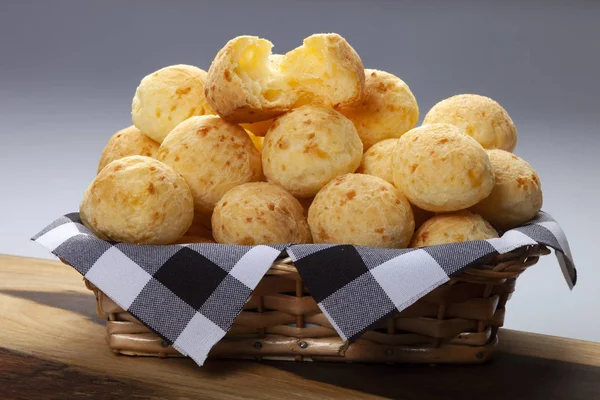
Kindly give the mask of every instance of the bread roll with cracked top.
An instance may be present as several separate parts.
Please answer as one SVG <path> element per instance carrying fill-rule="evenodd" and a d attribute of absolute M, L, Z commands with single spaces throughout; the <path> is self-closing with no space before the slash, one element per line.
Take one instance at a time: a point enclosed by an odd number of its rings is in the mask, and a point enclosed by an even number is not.
<path fill-rule="evenodd" d="M 497 238 L 498 234 L 494 228 L 485 220 L 480 215 L 464 210 L 455 212 L 439 214 L 426 221 L 416 232 L 411 240 L 410 247 L 414 248 L 460 242 Z"/>
<path fill-rule="evenodd" d="M 192 222 L 194 211 L 192 194 L 188 185 L 182 176 L 166 165 L 154 159 L 143 156 L 129 156 L 111 162 L 99 173 L 85 192 L 80 208 L 80 214 L 83 224 L 104 239 L 137 244 L 169 244 L 178 240 L 188 229 Z"/>
<path fill-rule="evenodd" d="M 215 114 L 204 97 L 204 87 L 206 79 L 206 71 L 190 65 L 173 65 L 161 69 L 144 77 L 137 88 L 132 104 L 132 119 L 135 126 L 158 143 L 162 142 L 169 132 L 181 122 L 193 116 Z"/>
<path fill-rule="evenodd" d="M 471 208 L 475 212 L 480 214 L 496 228 L 504 230 L 514 228 L 534 218 L 541 209 L 543 202 L 541 183 L 538 175 L 531 165 L 516 155 L 502 150 L 496 149 L 487 152 L 495 174 L 495 185 L 490 195 Z"/>
<path fill-rule="evenodd" d="M 414 231 L 414 217 L 409 203 L 399 190 L 389 183 L 380 178 L 362 174 L 347 174 L 335 178 L 318 193 L 309 209 L 308 220 L 312 235 L 315 243 L 330 243 L 351 244 L 376 247 L 397 248 L 403 248 L 407 246 Z"/>
<path fill-rule="evenodd" d="M 228 190 L 240 184 L 261 180 L 263 177 L 261 167 L 261 156 L 245 130 L 238 125 L 224 120 L 217 116 L 199 116 L 190 118 L 179 124 L 165 139 L 158 150 L 158 159 L 171 167 L 182 175 L 188 183 L 193 195 L 196 215 L 196 219 L 208 219 L 213 210 L 215 205 Z"/>
<path fill-rule="evenodd" d="M 419 110 L 417 102 L 413 94 L 407 84 L 396 76 L 386 72 L 372 69 L 365 69 L 365 93 L 361 101 L 352 106 L 340 108 L 341 112 L 353 122 L 366 150 L 376 143 L 386 139 L 397 138 L 414 127 L 419 119 Z"/>
<path fill-rule="evenodd" d="M 289 111 L 292 107 L 310 103 L 316 103 L 333 107 L 355 104 L 362 97 L 364 90 L 364 70 L 359 56 L 344 38 L 336 34 L 316 34 L 304 39 L 303 45 L 282 56 L 270 53 L 273 45 L 270 41 L 254 36 L 239 36 L 229 41 L 219 52 L 209 68 L 205 93 L 208 102 L 219 115 L 230 121 L 250 123 L 268 120 Z"/>
<path fill-rule="evenodd" d="M 456 126 L 475 139 L 486 149 L 492 149 L 497 148 L 512 152 L 517 144 L 517 135 L 515 125 L 506 110 L 497 102 L 487 97 L 474 94 L 462 94 L 453 96 L 438 103 L 428 112 L 422 124 L 441 123 L 448 123 Z"/>
<path fill-rule="evenodd" d="M 264 173 L 268 181 L 280 185 L 296 197 L 312 197 L 332 179 L 339 175 L 356 171 L 362 158 L 362 144 L 353 124 L 339 112 L 327 107 L 316 105 L 306 105 L 297 108 L 277 119 L 269 129 L 263 144 L 262 159 Z"/>
<path fill-rule="evenodd" d="M 460 210 L 470 207 L 489 195 L 494 187 L 494 176 L 491 164 L 486 152 L 477 141 L 451 124 L 430 124 L 413 129 L 402 136 L 399 140 L 393 156 L 393 175 L 395 184 L 413 204 L 422 209 L 434 212 L 447 212 Z"/>
<path fill-rule="evenodd" d="M 265 182 L 257 182 L 240 185 L 227 192 L 216 205 L 212 218 L 213 234 L 217 242 L 227 244 L 256 245 L 261 244 L 311 243 L 311 235 L 302 206 L 293 196 L 279 186 Z"/>
<path fill-rule="evenodd" d="M 115 133 L 109 140 L 102 153 L 99 162 L 97 170 L 98 174 L 106 165 L 113 161 L 125 157 L 135 155 L 140 155 L 155 158 L 159 147 L 159 144 L 143 133 L 138 129 L 132 125 Z"/>

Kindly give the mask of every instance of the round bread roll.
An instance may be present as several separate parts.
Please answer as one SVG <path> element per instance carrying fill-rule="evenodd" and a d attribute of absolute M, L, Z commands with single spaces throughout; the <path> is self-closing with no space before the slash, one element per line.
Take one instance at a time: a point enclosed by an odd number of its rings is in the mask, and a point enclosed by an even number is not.
<path fill-rule="evenodd" d="M 143 156 L 130 156 L 113 161 L 102 170 L 87 189 L 80 207 L 80 214 L 83 224 L 102 238 L 121 242 L 141 244 L 167 244 L 175 242 L 187 231 L 192 222 L 194 211 L 192 194 L 184 178 L 168 166 L 154 159 Z"/>
<path fill-rule="evenodd" d="M 217 201 L 229 190 L 238 185 L 249 182 L 258 181 L 263 178 L 261 168 L 261 155 L 244 129 L 238 125 L 224 120 L 217 116 L 199 116 L 190 118 L 179 124 L 165 139 L 158 150 L 158 159 L 171 167 L 182 175 L 190 186 L 194 200 L 196 218 L 204 219 L 211 214 Z"/>
<path fill-rule="evenodd" d="M 490 195 L 471 208 L 475 212 L 480 214 L 496 228 L 506 230 L 516 227 L 534 218 L 541 209 L 543 202 L 543 198 L 540 179 L 535 171 L 526 161 L 511 153 L 499 149 L 487 151 L 495 174 L 495 185 Z"/>
<path fill-rule="evenodd" d="M 392 74 L 382 71 L 370 69 L 366 69 L 365 94 L 360 102 L 352 107 L 341 108 L 340 111 L 353 122 L 363 143 L 365 150 L 384 139 L 397 138 L 406 132 L 415 127 L 419 117 L 419 111 L 416 99 L 405 82 Z"/>
<path fill-rule="evenodd" d="M 264 244 L 311 243 L 311 235 L 302 206 L 293 196 L 277 185 L 264 182 L 257 182 L 240 185 L 227 192 L 216 205 L 212 218 L 213 234 L 217 242 L 227 244 L 256 245 Z"/>
<path fill-rule="evenodd" d="M 392 138 L 394 139 L 388 139 L 378 142 L 368 149 L 363 155 L 362 160 L 357 172 L 360 173 L 376 176 L 383 179 L 388 182 L 393 184 L 393 169 L 392 158 L 395 148 L 398 143 L 398 139 Z"/>
<path fill-rule="evenodd" d="M 318 193 L 309 209 L 308 221 L 312 234 L 315 243 L 330 243 L 351 244 L 376 247 L 397 248 L 403 248 L 407 246 L 414 231 L 414 217 L 408 200 L 394 186 L 380 178 L 362 174 L 347 174 L 335 178 Z"/>
<path fill-rule="evenodd" d="M 115 160 L 128 156 L 137 155 L 141 155 L 155 158 L 159 147 L 159 144 L 144 134 L 133 125 L 115 133 L 109 140 L 101 155 L 97 170 L 98 174 L 106 165 Z"/>
<path fill-rule="evenodd" d="M 355 171 L 359 166 L 362 155 L 362 144 L 353 124 L 340 113 L 330 108 L 316 105 L 306 105 L 297 108 L 277 119 L 270 128 L 265 138 L 262 155 L 263 168 L 267 181 L 280 185 L 296 197 L 312 197 L 332 179 L 336 176 Z"/>
<path fill-rule="evenodd" d="M 497 102 L 487 97 L 473 94 L 463 94 L 451 97 L 436 104 L 426 115 L 423 124 L 444 123 L 455 125 L 474 138 L 486 149 L 492 149 L 496 148 L 508 151 L 513 151 L 517 143 L 517 135 L 515 125 L 506 110 Z"/>
<path fill-rule="evenodd" d="M 270 41 L 253 36 L 240 36 L 231 40 L 219 52 L 209 68 L 205 92 L 208 102 L 218 114 L 229 121 L 250 123 L 267 120 L 287 112 L 294 106 L 310 103 L 317 103 L 332 107 L 353 104 L 362 97 L 364 90 L 364 70 L 359 56 L 344 38 L 336 34 L 317 34 L 304 39 L 304 44 L 282 56 L 270 53 L 273 45 Z"/>
<path fill-rule="evenodd" d="M 413 204 L 424 210 L 435 212 L 446 212 L 460 210 L 470 207 L 489 195 L 494 186 L 494 176 L 491 164 L 485 150 L 478 142 L 451 124 L 430 124 L 413 129 L 402 136 L 399 140 L 393 156 L 393 175 L 395 184 Z"/>
<path fill-rule="evenodd" d="M 490 239 L 499 237 L 496 230 L 486 221 L 479 215 L 465 210 L 443 214 L 439 214 L 426 221 L 415 233 L 410 244 L 410 248 L 439 245 L 443 244 L 461 242 Z"/>
<path fill-rule="evenodd" d="M 206 72 L 199 68 L 188 65 L 173 65 L 161 69 L 144 77 L 137 88 L 132 104 L 132 119 L 135 126 L 160 144 L 170 131 L 181 122 L 193 116 L 215 114 L 204 98 L 204 87 L 206 79 Z"/>

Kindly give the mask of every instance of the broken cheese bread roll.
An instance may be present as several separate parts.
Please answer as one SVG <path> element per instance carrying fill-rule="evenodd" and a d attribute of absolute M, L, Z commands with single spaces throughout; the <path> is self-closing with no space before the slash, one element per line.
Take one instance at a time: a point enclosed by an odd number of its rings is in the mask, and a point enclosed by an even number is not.
<path fill-rule="evenodd" d="M 451 243 L 497 238 L 498 234 L 494 228 L 485 220 L 479 215 L 465 210 L 457 212 L 438 214 L 428 220 L 417 230 L 412 239 L 410 245 L 411 248 L 430 246 Z"/>
<path fill-rule="evenodd" d="M 359 166 L 362 155 L 362 144 L 353 124 L 340 113 L 330 108 L 318 105 L 306 105 L 294 109 L 276 120 L 270 128 L 263 143 L 262 160 L 264 173 L 268 181 L 280 185 L 296 197 L 312 197 L 332 179 L 339 175 L 355 171 Z"/>
<path fill-rule="evenodd" d="M 517 144 L 517 135 L 515 126 L 510 116 L 500 104 L 490 98 L 474 94 L 461 94 L 443 100 L 435 105 L 424 118 L 423 125 L 434 123 L 448 123 L 456 126 L 475 139 L 486 149 L 492 149 L 496 148 L 512 152 Z"/>
<path fill-rule="evenodd" d="M 308 220 L 312 235 L 315 243 L 333 243 L 392 248 L 403 248 L 407 246 L 414 231 L 414 217 L 409 203 L 399 190 L 389 183 L 380 178 L 362 174 L 347 174 L 336 178 L 329 183 L 318 193 L 309 209 Z"/>
<path fill-rule="evenodd" d="M 100 237 L 116 241 L 139 244 L 169 244 L 178 240 L 188 229 L 192 222 L 194 212 L 193 199 L 190 189 L 183 177 L 168 166 L 152 158 L 143 156 L 129 156 L 111 162 L 99 173 L 85 192 L 80 208 L 81 221 L 93 232 L 98 233 Z"/>
<path fill-rule="evenodd" d="M 216 205 L 212 218 L 213 234 L 217 242 L 227 244 L 255 245 L 262 244 L 311 243 L 311 236 L 302 205 L 293 196 L 277 185 L 265 182 L 255 182 L 237 186 L 226 193 Z"/>
<path fill-rule="evenodd" d="M 128 156 L 137 155 L 141 155 L 155 158 L 159 147 L 159 144 L 143 133 L 138 129 L 132 125 L 115 133 L 109 140 L 102 153 L 98 165 L 97 172 L 99 173 L 106 165 L 115 160 Z"/>
<path fill-rule="evenodd" d="M 366 150 L 376 143 L 389 138 L 397 138 L 406 132 L 415 127 L 419 117 L 419 109 L 415 97 L 406 83 L 397 77 L 387 72 L 371 69 L 365 69 L 365 94 L 360 102 L 352 106 L 340 108 L 341 112 L 353 122 Z"/>
<path fill-rule="evenodd" d="M 188 183 L 192 192 L 195 206 L 196 220 L 208 220 L 217 201 L 229 190 L 237 185 L 263 179 L 260 153 L 255 147 L 245 130 L 238 125 L 224 120 L 217 116 L 196 116 L 188 119 L 181 123 L 165 138 L 158 151 L 158 159 L 171 167 L 182 175 Z"/>
<path fill-rule="evenodd" d="M 250 138 L 255 146 L 257 150 L 262 151 L 264 141 L 264 137 L 254 135 L 253 133 L 248 130 L 246 130 L 247 133 Z"/>
<path fill-rule="evenodd" d="M 464 209 L 472 206 L 489 195 L 494 187 L 494 176 L 491 164 L 485 149 L 474 139 L 461 131 L 457 127 L 447 124 L 429 124 L 411 130 L 399 138 L 393 157 L 393 175 L 395 184 L 413 204 L 422 209 L 434 212 L 446 212 Z"/>
<path fill-rule="evenodd" d="M 303 45 L 282 56 L 271 54 L 272 45 L 270 41 L 253 36 L 240 36 L 231 40 L 219 51 L 208 72 L 205 94 L 210 105 L 222 118 L 235 122 L 244 122 L 249 123 L 267 120 L 289 111 L 292 107 L 310 103 L 317 103 L 333 107 L 355 104 L 362 97 L 364 90 L 364 71 L 361 59 L 345 39 L 336 34 L 316 34 L 305 39 Z"/>
<path fill-rule="evenodd" d="M 487 152 L 495 173 L 495 185 L 490 195 L 471 208 L 475 212 L 480 214 L 496 228 L 506 230 L 516 227 L 534 218 L 541 209 L 543 202 L 541 183 L 538 175 L 531 165 L 519 157 L 506 151 L 495 149 Z"/>
<path fill-rule="evenodd" d="M 204 87 L 206 79 L 206 72 L 199 68 L 188 65 L 173 65 L 161 69 L 144 77 L 137 88 L 132 104 L 132 119 L 135 126 L 160 144 L 170 131 L 181 122 L 193 116 L 215 114 L 204 97 Z"/>

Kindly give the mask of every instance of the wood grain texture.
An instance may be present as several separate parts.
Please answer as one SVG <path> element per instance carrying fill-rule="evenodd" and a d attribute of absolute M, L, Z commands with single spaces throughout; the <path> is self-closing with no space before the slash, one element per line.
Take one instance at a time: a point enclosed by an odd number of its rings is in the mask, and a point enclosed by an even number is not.
<path fill-rule="evenodd" d="M 223 399 L 258 398 L 264 399 L 315 398 L 480 399 L 528 398 L 561 399 L 600 399 L 600 344 L 506 330 L 500 332 L 500 352 L 492 362 L 479 366 L 435 366 L 383 365 L 278 362 L 210 361 L 201 369 L 188 359 L 162 359 L 120 356 L 113 354 L 106 346 L 104 321 L 95 317 L 95 302 L 92 294 L 84 287 L 81 276 L 74 270 L 58 262 L 0 255 L 0 399 L 40 398 L 56 399 L 103 398 L 192 398 Z"/>

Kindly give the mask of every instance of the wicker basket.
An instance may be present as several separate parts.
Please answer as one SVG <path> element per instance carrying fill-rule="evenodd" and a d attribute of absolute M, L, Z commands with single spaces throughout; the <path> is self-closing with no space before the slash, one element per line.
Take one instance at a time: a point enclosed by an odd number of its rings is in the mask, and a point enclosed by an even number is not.
<path fill-rule="evenodd" d="M 468 268 L 428 294 L 406 309 L 388 318 L 349 344 L 339 337 L 306 289 L 295 267 L 289 258 L 277 260 L 263 278 L 228 333 L 210 352 L 209 358 L 240 358 L 309 361 L 324 361 L 414 363 L 482 363 L 490 358 L 496 346 L 498 328 L 503 325 L 506 303 L 514 290 L 516 278 L 526 269 L 536 263 L 540 255 L 547 255 L 550 251 L 542 246 L 530 246 Z M 109 347 L 116 353 L 128 355 L 167 357 L 181 355 L 90 283 L 86 280 L 86 286 L 96 294 L 98 316 L 107 319 L 107 339 Z"/>

